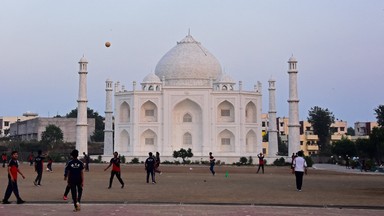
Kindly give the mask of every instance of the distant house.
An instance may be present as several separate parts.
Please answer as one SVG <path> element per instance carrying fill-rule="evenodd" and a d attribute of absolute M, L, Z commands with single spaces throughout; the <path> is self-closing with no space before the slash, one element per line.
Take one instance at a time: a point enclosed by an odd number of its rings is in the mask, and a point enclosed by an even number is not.
<path fill-rule="evenodd" d="M 21 140 L 26 141 L 35 140 L 40 141 L 41 139 L 42 131 L 43 133 L 48 125 L 54 125 L 58 127 L 62 130 L 63 134 L 63 142 L 76 142 L 76 130 L 77 118 L 62 118 L 40 117 L 35 117 L 37 118 L 22 121 L 18 121 L 10 125 L 10 129 L 9 134 L 10 138 L 17 138 Z M 89 117 L 87 121 L 88 123 L 88 140 L 90 140 L 90 136 L 93 135 L 95 128 L 95 119 Z"/>

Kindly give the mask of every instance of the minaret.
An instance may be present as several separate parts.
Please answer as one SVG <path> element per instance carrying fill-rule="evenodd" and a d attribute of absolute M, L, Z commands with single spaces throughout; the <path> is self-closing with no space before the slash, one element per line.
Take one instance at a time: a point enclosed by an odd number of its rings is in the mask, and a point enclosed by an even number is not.
<path fill-rule="evenodd" d="M 105 88 L 106 93 L 106 97 L 105 116 L 105 120 L 104 139 L 104 155 L 112 155 L 113 153 L 113 137 L 112 118 L 113 113 L 112 108 L 112 104 L 113 82 L 108 79 L 106 81 L 106 90 Z"/>
<path fill-rule="evenodd" d="M 269 86 L 268 91 L 269 89 L 269 110 L 268 112 L 269 116 L 268 137 L 269 148 L 268 149 L 268 157 L 273 158 L 277 156 L 278 150 L 278 134 L 276 122 L 276 115 L 275 94 L 275 89 L 276 91 L 275 84 L 275 80 L 271 78 L 268 82 L 269 82 Z"/>
<path fill-rule="evenodd" d="M 288 156 L 291 156 L 292 154 L 297 152 L 301 150 L 300 145 L 300 134 L 299 113 L 298 106 L 299 102 L 297 88 L 297 61 L 293 56 L 289 59 L 288 64 L 289 62 L 289 68 L 288 72 L 289 76 L 289 97 L 288 101 L 289 105 L 289 111 L 288 134 Z"/>
<path fill-rule="evenodd" d="M 79 64 L 80 64 L 79 77 L 79 93 L 77 102 L 78 102 L 77 114 L 76 135 L 76 148 L 79 152 L 81 155 L 84 151 L 87 155 L 88 153 L 87 149 L 88 135 L 87 112 L 87 79 L 86 77 L 88 72 L 87 71 L 87 66 L 88 62 L 86 58 L 84 56 L 80 59 Z"/>

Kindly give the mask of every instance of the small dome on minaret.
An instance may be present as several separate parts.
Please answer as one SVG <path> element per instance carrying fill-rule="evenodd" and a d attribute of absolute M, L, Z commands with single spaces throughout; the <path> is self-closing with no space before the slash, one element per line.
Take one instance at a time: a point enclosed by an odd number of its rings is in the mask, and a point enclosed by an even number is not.
<path fill-rule="evenodd" d="M 292 55 L 289 59 L 288 63 L 289 62 L 297 62 L 296 58 Z"/>
<path fill-rule="evenodd" d="M 79 63 L 88 63 L 87 59 L 83 56 L 79 61 Z"/>

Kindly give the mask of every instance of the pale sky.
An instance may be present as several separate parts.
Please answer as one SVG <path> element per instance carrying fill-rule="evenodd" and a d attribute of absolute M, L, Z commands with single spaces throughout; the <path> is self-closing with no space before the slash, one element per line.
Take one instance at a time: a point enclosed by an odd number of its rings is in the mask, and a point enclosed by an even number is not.
<path fill-rule="evenodd" d="M 88 60 L 88 106 L 104 116 L 105 106 L 105 79 L 120 81 L 130 91 L 134 80 L 140 83 L 147 74 L 153 72 L 159 59 L 191 31 L 191 35 L 213 54 L 219 60 L 224 71 L 237 81 L 243 81 L 243 90 L 251 90 L 258 80 L 263 83 L 263 113 L 268 113 L 268 81 L 272 76 L 276 81 L 276 94 L 277 116 L 288 116 L 288 60 L 293 54 L 298 61 L 298 80 L 300 120 L 307 120 L 309 108 L 316 106 L 330 109 L 337 119 L 348 121 L 348 127 L 357 121 L 376 121 L 373 109 L 384 102 L 384 96 L 381 92 L 384 75 L 384 0 L 318 0 L 314 1 L 298 0 L 195 0 L 191 1 L 177 0 L 116 0 L 112 1 L 80 0 L 55 1 L 49 0 L 2 1 L 0 8 L 0 85 L 2 90 L 0 108 L 0 116 L 19 116 L 28 111 L 37 112 L 41 117 L 63 115 L 77 107 L 79 59 L 84 55 Z M 109 49 L 103 45 L 106 41 L 113 43 Z"/>

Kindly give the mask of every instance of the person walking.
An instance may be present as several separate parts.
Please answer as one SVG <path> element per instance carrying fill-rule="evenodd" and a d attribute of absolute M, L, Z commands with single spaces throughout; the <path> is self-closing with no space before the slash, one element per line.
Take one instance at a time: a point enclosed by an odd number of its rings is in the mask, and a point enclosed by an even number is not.
<path fill-rule="evenodd" d="M 34 182 L 34 185 L 37 186 L 41 186 L 42 175 L 43 171 L 43 162 L 45 158 L 45 157 L 42 156 L 42 152 L 40 149 L 38 152 L 38 156 L 34 159 L 35 165 L 35 172 L 37 172 L 37 176 Z"/>
<path fill-rule="evenodd" d="M 83 153 L 84 157 L 85 169 L 86 172 L 89 172 L 89 166 L 90 158 L 88 153 L 87 155 L 84 151 Z"/>
<path fill-rule="evenodd" d="M 145 169 L 147 173 L 146 182 L 149 183 L 149 176 L 151 175 L 152 180 L 152 184 L 156 184 L 154 172 L 155 161 L 155 157 L 154 159 L 152 152 L 148 152 L 149 156 L 146 160 L 145 163 Z"/>
<path fill-rule="evenodd" d="M 28 157 L 28 160 L 30 164 L 30 166 L 33 166 L 34 160 L 34 153 L 31 151 Z"/>
<path fill-rule="evenodd" d="M 155 160 L 155 164 L 154 171 L 155 173 L 159 173 L 160 175 L 163 173 L 159 170 L 160 162 L 160 153 L 158 152 L 156 152 Z"/>
<path fill-rule="evenodd" d="M 214 167 L 215 165 L 215 159 L 212 155 L 212 152 L 209 152 L 209 158 L 210 166 L 210 170 L 213 176 L 214 175 L 215 175 Z"/>
<path fill-rule="evenodd" d="M 2 157 L 3 168 L 5 168 L 5 165 L 7 161 L 7 155 L 8 154 L 4 153 L 3 152 Z"/>
<path fill-rule="evenodd" d="M 117 178 L 121 184 L 121 188 L 124 188 L 124 183 L 122 179 L 121 178 L 121 170 L 120 165 L 121 161 L 119 157 L 118 156 L 118 152 L 114 152 L 114 157 L 110 160 L 110 164 L 103 170 L 105 171 L 110 167 L 112 166 L 111 176 L 110 177 L 108 190 L 109 189 L 111 188 L 114 176 L 116 175 Z"/>
<path fill-rule="evenodd" d="M 257 173 L 259 173 L 260 169 L 261 168 L 262 168 L 262 172 L 264 175 L 264 155 L 261 153 L 257 155 L 258 159 L 259 159 L 259 163 Z"/>
<path fill-rule="evenodd" d="M 307 174 L 307 164 L 304 158 L 302 157 L 304 156 L 303 151 L 299 151 L 297 154 L 297 157 L 294 159 L 293 164 L 295 173 L 296 181 L 296 187 L 298 191 L 301 191 L 302 187 L 303 179 L 303 175 L 306 174 Z"/>
<path fill-rule="evenodd" d="M 52 167 L 53 161 L 51 157 L 48 157 L 47 170 L 47 171 L 52 172 L 53 172 Z"/>
<path fill-rule="evenodd" d="M 67 177 L 64 177 L 64 180 L 68 180 L 71 190 L 72 199 L 75 207 L 74 211 L 80 211 L 80 204 L 82 196 L 83 191 L 84 177 L 84 166 L 83 162 L 78 159 L 78 154 L 79 154 L 78 150 L 74 149 L 71 153 L 72 159 L 68 163 L 65 168 L 65 169 L 67 173 Z"/>
<path fill-rule="evenodd" d="M 19 168 L 18 153 L 17 151 L 13 151 L 11 154 L 11 159 L 8 164 L 8 185 L 2 201 L 3 204 L 10 204 L 9 199 L 13 191 L 17 199 L 17 204 L 22 204 L 26 202 L 20 197 L 17 182 L 17 180 L 18 172 L 22 177 L 24 179 L 26 178 Z"/>

